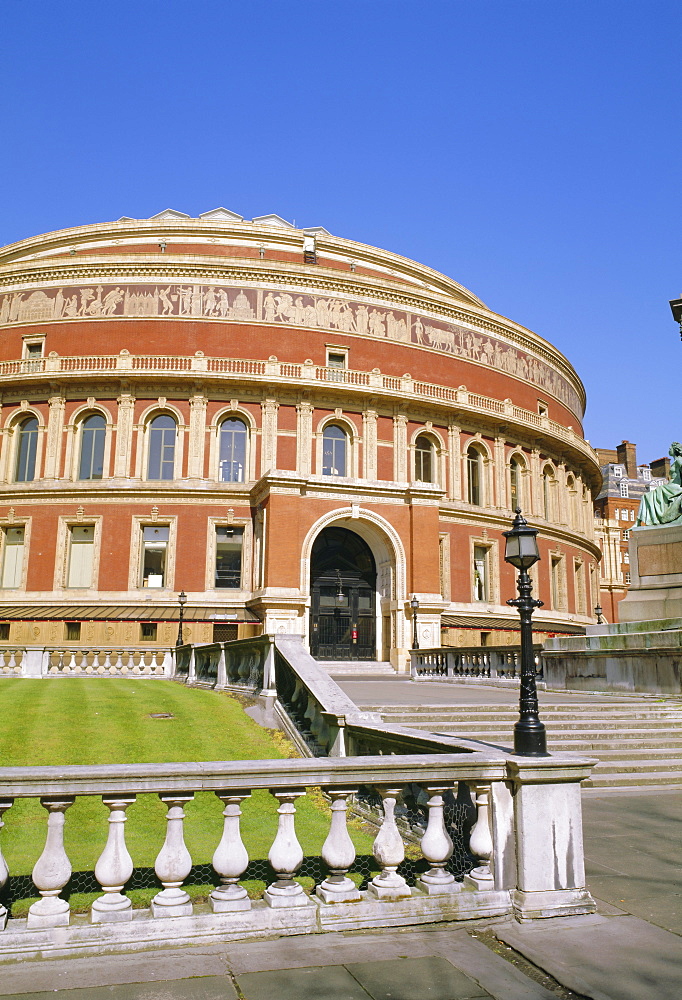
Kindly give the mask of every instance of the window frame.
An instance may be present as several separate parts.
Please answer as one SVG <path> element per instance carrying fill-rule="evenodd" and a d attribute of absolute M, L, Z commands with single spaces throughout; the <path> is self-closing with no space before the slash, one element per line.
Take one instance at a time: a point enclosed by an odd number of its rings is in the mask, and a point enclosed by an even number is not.
<path fill-rule="evenodd" d="M 549 552 L 549 564 L 550 586 L 551 606 L 552 610 L 563 611 L 568 611 L 568 606 L 567 584 L 566 573 L 566 558 L 565 553 L 554 550 Z M 557 571 L 555 576 L 555 566 Z"/>
<path fill-rule="evenodd" d="M 179 425 L 176 417 L 172 412 L 162 411 L 155 414 L 149 418 L 146 424 L 147 440 L 147 445 L 145 457 L 145 481 L 157 483 L 171 482 L 178 478 L 177 467 L 179 432 Z M 159 463 L 159 473 L 162 473 L 164 465 L 172 465 L 171 476 L 152 477 L 150 473 L 152 460 L 152 445 L 153 439 L 152 435 L 160 431 L 162 435 L 162 442 L 160 446 Z M 154 428 L 154 423 L 162 418 L 172 421 L 174 429 L 173 436 L 173 452 L 172 461 L 163 458 L 163 452 L 168 446 L 165 442 L 165 434 L 170 431 L 171 427 L 159 428 Z"/>
<path fill-rule="evenodd" d="M 41 421 L 39 415 L 32 411 L 26 411 L 15 423 L 13 429 L 15 433 L 15 445 L 13 450 L 11 482 L 21 484 L 36 482 L 39 478 L 41 453 Z M 32 420 L 36 421 L 35 438 L 35 448 L 33 456 L 33 466 L 31 478 L 19 478 L 18 474 L 21 457 L 23 428 Z M 32 445 L 28 444 L 29 450 Z"/>
<path fill-rule="evenodd" d="M 464 453 L 465 481 L 466 502 L 472 506 L 481 507 L 488 507 L 488 485 L 486 475 L 487 463 L 489 456 L 483 445 L 478 440 L 470 440 L 467 444 Z M 476 486 L 478 493 L 477 499 L 473 499 L 473 494 L 471 470 L 474 464 L 470 451 L 476 455 L 477 482 Z"/>
<path fill-rule="evenodd" d="M 250 446 L 251 440 L 250 427 L 240 414 L 231 412 L 224 414 L 217 425 L 217 445 L 216 449 L 217 459 L 217 481 L 221 483 L 246 483 L 250 478 Z M 222 436 L 224 426 L 230 422 L 241 424 L 244 429 L 244 452 L 241 479 L 223 479 L 221 476 L 221 468 L 224 461 L 221 457 L 222 449 Z M 234 466 L 234 459 L 232 463 Z"/>
<path fill-rule="evenodd" d="M 344 424 L 335 420 L 329 420 L 322 429 L 320 435 L 321 449 L 319 469 L 319 474 L 327 478 L 352 478 L 351 442 L 351 438 L 347 428 Z M 336 463 L 336 443 L 343 441 L 344 447 L 344 466 L 342 472 L 335 471 L 325 472 L 325 447 L 327 439 L 333 441 L 332 456 L 332 462 Z M 338 430 L 342 436 L 327 437 L 332 430 Z M 336 468 L 336 464 L 329 467 Z"/>
<path fill-rule="evenodd" d="M 131 534 L 128 590 L 139 595 L 142 591 L 149 594 L 149 588 L 142 587 L 143 569 L 143 528 L 149 526 L 170 528 L 166 552 L 165 577 L 163 587 L 152 589 L 160 594 L 180 588 L 175 588 L 177 534 L 177 515 L 167 515 L 155 519 L 149 516 L 134 515 L 131 520 Z"/>
<path fill-rule="evenodd" d="M 0 561 L 0 592 L 14 593 L 26 590 L 31 522 L 31 518 L 16 518 L 11 521 L 5 518 L 0 520 Z M 6 530 L 11 529 L 20 529 L 24 530 L 22 562 L 19 584 L 15 587 L 3 587 L 5 561 L 6 539 Z"/>
<path fill-rule="evenodd" d="M 479 607 L 483 604 L 494 605 L 499 603 L 500 586 L 499 569 L 499 545 L 497 541 L 489 538 L 470 536 L 470 603 Z M 482 599 L 475 598 L 476 588 L 476 549 L 485 549 L 485 556 L 487 575 L 487 595 Z"/>
<path fill-rule="evenodd" d="M 437 475 L 438 459 L 438 451 L 434 442 L 430 435 L 424 431 L 419 431 L 414 439 L 412 467 L 413 481 L 417 483 L 422 483 L 426 485 L 437 485 L 439 480 Z M 427 449 L 420 446 L 420 442 L 425 442 L 428 446 L 428 460 L 430 468 L 430 476 L 427 480 L 419 475 L 419 471 L 423 472 L 423 456 L 427 453 Z M 421 471 L 417 468 L 421 463 Z"/>
<path fill-rule="evenodd" d="M 98 589 L 100 565 L 102 523 L 104 518 L 100 515 L 83 517 L 63 515 L 58 518 L 56 551 L 54 572 L 53 587 L 54 591 L 71 591 L 75 594 L 82 595 L 84 591 L 93 591 Z M 68 586 L 71 544 L 71 528 L 76 527 L 89 527 L 93 527 L 92 580 L 90 586 L 86 588 L 72 588 Z"/>
<path fill-rule="evenodd" d="M 527 474 L 528 466 L 523 455 L 519 451 L 514 451 L 508 456 L 507 467 L 507 481 L 509 493 L 509 502 L 510 508 L 513 512 L 518 507 L 524 510 L 525 496 L 525 478 Z M 517 478 L 516 501 L 514 503 L 514 478 Z M 518 470 L 515 477 L 513 466 Z"/>
<path fill-rule="evenodd" d="M 253 523 L 250 518 L 239 518 L 209 517 L 207 523 L 205 590 L 224 595 L 239 595 L 252 590 L 253 542 L 254 538 Z M 229 527 L 242 529 L 242 550 L 241 589 L 221 588 L 215 588 L 215 573 L 217 553 L 217 531 L 218 527 Z"/>
<path fill-rule="evenodd" d="M 91 410 L 78 417 L 77 428 L 77 443 L 74 473 L 75 481 L 84 482 L 100 482 L 108 477 L 108 445 L 110 436 L 108 432 L 109 428 L 109 422 L 106 414 L 99 410 Z M 84 436 L 86 432 L 85 423 L 96 417 L 100 418 L 105 425 L 97 429 L 103 433 L 102 444 L 102 476 L 98 478 L 91 475 L 85 478 L 81 476 L 83 457 Z"/>

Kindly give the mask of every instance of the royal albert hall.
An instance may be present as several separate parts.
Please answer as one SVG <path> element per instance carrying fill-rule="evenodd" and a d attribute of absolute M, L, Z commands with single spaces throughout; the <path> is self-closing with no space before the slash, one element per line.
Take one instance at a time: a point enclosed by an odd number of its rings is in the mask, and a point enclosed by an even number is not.
<path fill-rule="evenodd" d="M 275 215 L 248 220 L 220 208 L 194 218 L 170 209 L 151 218 L 77 227 L 25 240 L 0 250 L 0 299 L 2 438 L 0 457 L 0 643 L 173 646 L 178 632 L 179 591 L 186 593 L 184 640 L 208 642 L 266 633 L 296 633 L 319 660 L 384 660 L 404 669 L 412 638 L 411 600 L 417 596 L 419 647 L 500 645 L 518 641 L 518 616 L 505 602 L 516 595 L 514 570 L 504 560 L 504 537 L 518 505 L 539 533 L 541 560 L 534 568 L 535 593 L 545 604 L 533 616 L 538 635 L 581 632 L 598 598 L 598 548 L 594 541 L 592 501 L 601 481 L 596 455 L 583 437 L 584 387 L 569 361 L 545 339 L 492 311 L 458 282 L 399 255 L 331 235 L 322 227 L 301 230 Z"/>

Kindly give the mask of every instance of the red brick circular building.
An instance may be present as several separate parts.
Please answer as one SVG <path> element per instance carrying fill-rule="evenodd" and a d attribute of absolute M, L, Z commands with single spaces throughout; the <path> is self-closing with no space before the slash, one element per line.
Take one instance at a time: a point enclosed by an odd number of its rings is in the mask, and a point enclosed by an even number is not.
<path fill-rule="evenodd" d="M 418 595 L 420 645 L 467 644 L 510 641 L 518 622 L 504 602 L 515 594 L 514 574 L 503 561 L 503 536 L 518 504 L 540 531 L 541 561 L 536 568 L 537 589 L 546 607 L 535 614 L 539 632 L 571 632 L 587 621 L 599 593 L 591 498 L 601 479 L 595 454 L 582 437 L 583 386 L 569 362 L 546 340 L 491 311 L 463 286 L 419 263 L 315 229 L 299 230 L 274 215 L 248 221 L 222 208 L 195 219 L 170 210 L 154 218 L 74 228 L 30 239 L 0 250 L 0 314 L 2 394 L 0 617 L 3 640 L 32 644 L 175 642 L 178 591 L 188 593 L 186 636 L 198 641 L 261 630 L 300 633 L 319 658 L 379 658 L 402 664 L 410 644 L 410 597 Z"/>

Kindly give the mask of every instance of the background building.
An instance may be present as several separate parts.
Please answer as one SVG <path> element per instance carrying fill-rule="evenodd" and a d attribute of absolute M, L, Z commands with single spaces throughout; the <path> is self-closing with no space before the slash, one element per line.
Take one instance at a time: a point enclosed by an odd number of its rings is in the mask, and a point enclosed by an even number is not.
<path fill-rule="evenodd" d="M 660 459 L 648 465 L 637 465 L 636 445 L 624 440 L 615 450 L 597 449 L 603 480 L 601 489 L 594 503 L 595 533 L 602 552 L 600 572 L 600 602 L 607 620 L 611 622 L 618 622 L 618 603 L 626 594 L 630 583 L 629 554 L 630 530 L 634 527 L 642 495 L 669 477 L 669 459 Z"/>
<path fill-rule="evenodd" d="M 599 589 L 592 498 L 601 485 L 597 456 L 583 438 L 584 387 L 568 361 L 549 342 L 489 309 L 463 286 L 419 263 L 315 229 L 299 230 L 274 214 L 248 221 L 223 208 L 194 219 L 170 209 L 156 217 L 75 228 L 30 239 L 0 251 L 2 438 L 0 456 L 0 626 L 4 640 L 25 643 L 173 643 L 177 633 L 177 591 L 188 592 L 186 639 L 204 641 L 260 631 L 300 633 L 319 658 L 379 658 L 402 664 L 410 644 L 410 596 L 418 596 L 420 645 L 502 643 L 516 638 L 517 617 L 504 602 L 515 594 L 514 572 L 503 560 L 505 531 L 518 505 L 539 529 L 542 560 L 535 568 L 537 591 L 546 604 L 534 616 L 540 635 L 582 630 Z"/>

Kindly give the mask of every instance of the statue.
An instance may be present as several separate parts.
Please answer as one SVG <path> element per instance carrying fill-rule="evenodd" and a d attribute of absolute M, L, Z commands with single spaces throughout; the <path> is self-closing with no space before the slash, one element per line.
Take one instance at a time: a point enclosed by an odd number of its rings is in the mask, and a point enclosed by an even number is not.
<path fill-rule="evenodd" d="M 672 459 L 669 480 L 643 495 L 637 515 L 636 526 L 645 526 L 682 524 L 682 444 L 678 442 L 672 442 L 669 453 Z"/>

